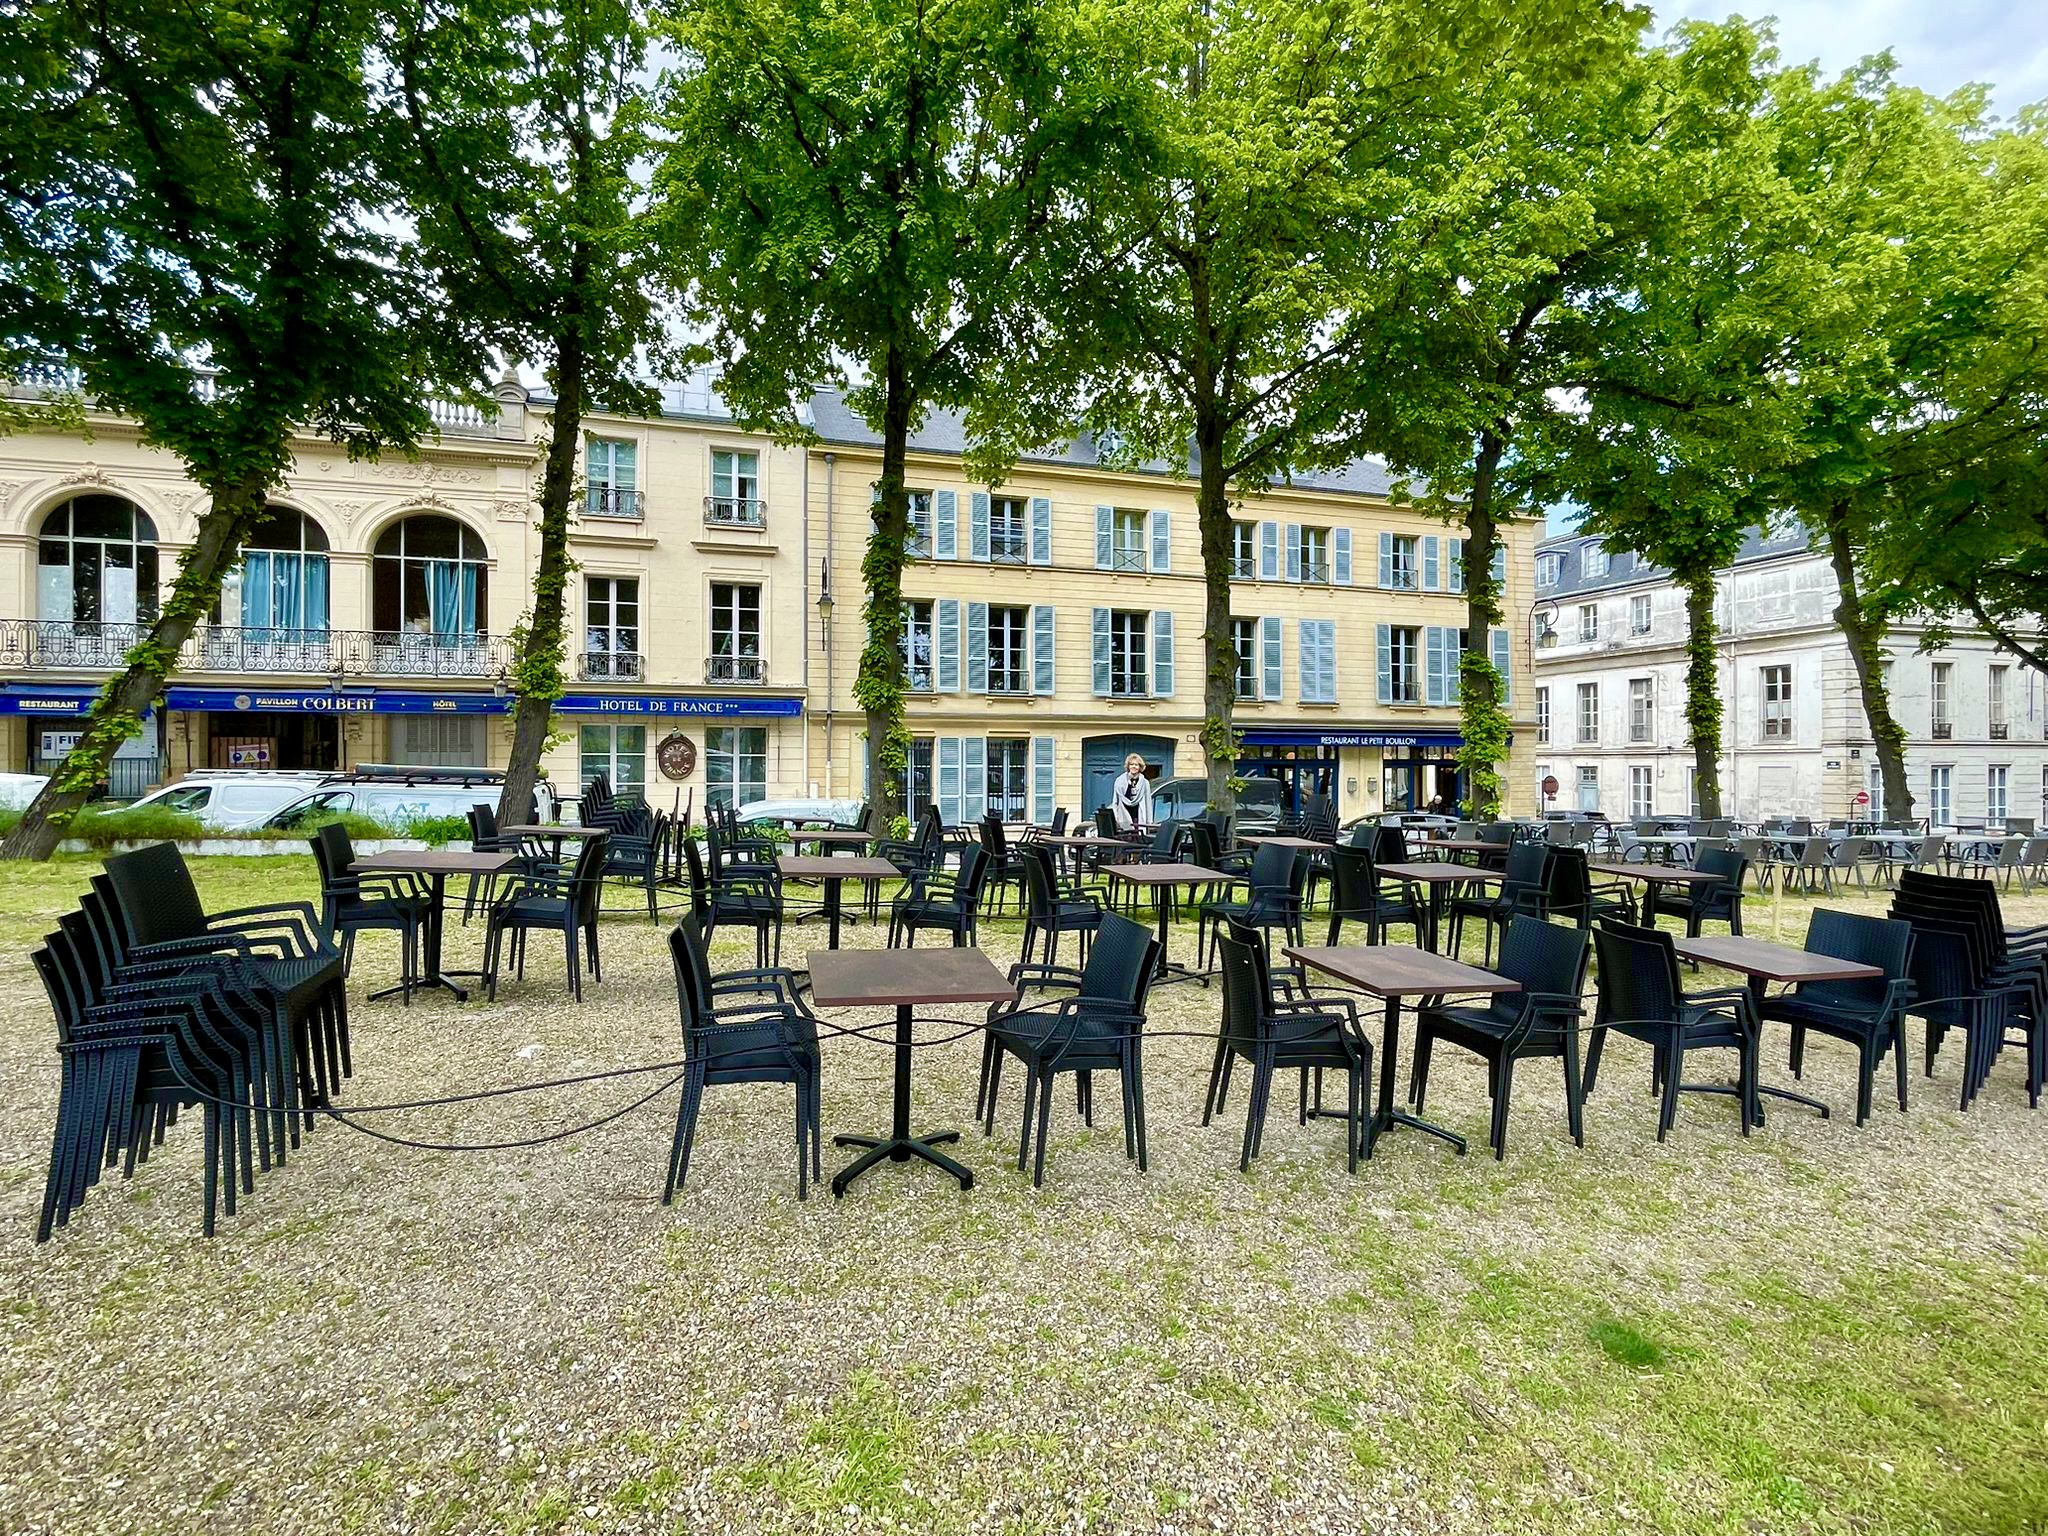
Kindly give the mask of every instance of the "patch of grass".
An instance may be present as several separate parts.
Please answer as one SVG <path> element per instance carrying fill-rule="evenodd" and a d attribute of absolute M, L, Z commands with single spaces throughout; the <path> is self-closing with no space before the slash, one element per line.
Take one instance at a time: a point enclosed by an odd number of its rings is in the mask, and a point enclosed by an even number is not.
<path fill-rule="evenodd" d="M 1597 1319 L 1587 1326 L 1587 1336 L 1609 1359 L 1632 1370 L 1649 1371 L 1660 1369 L 1666 1362 L 1666 1353 L 1663 1347 L 1629 1323 L 1610 1317 Z"/>

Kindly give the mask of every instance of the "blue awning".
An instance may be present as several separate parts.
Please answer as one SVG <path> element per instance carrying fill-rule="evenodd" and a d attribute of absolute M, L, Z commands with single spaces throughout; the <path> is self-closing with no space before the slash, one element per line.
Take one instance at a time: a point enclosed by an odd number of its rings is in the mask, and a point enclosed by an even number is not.
<path fill-rule="evenodd" d="M 722 697 L 612 693 L 565 694 L 553 704 L 557 714 L 679 718 L 788 718 L 802 716 L 803 700 L 792 697 Z"/>
<path fill-rule="evenodd" d="M 83 719 L 101 691 L 97 686 L 72 684 L 44 685 L 22 682 L 9 682 L 0 686 L 0 715 L 28 715 Z"/>
<path fill-rule="evenodd" d="M 1383 728 L 1328 729 L 1318 728 L 1252 728 L 1240 732 L 1245 747 L 1269 746 L 1335 748 L 1350 747 L 1411 747 L 1456 749 L 1465 745 L 1461 733 L 1441 731 L 1407 731 Z"/>
<path fill-rule="evenodd" d="M 359 713 L 480 714 L 505 713 L 513 701 L 485 691 L 435 692 L 399 689 L 276 689 L 173 686 L 166 691 L 167 706 L 175 710 L 328 715 Z"/>

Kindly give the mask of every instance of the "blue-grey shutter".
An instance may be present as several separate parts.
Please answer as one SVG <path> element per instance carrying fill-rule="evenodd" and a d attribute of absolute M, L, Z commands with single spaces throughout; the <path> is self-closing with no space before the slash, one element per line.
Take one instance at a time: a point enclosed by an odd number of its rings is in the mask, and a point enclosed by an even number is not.
<path fill-rule="evenodd" d="M 860 769 L 861 799 L 871 799 L 871 765 L 868 750 L 868 734 L 862 731 L 856 738 L 856 757 Z"/>
<path fill-rule="evenodd" d="M 1031 740 L 1031 819 L 1034 824 L 1045 826 L 1051 822 L 1056 812 L 1057 787 L 1056 782 L 1056 739 L 1050 736 L 1034 736 Z"/>
<path fill-rule="evenodd" d="M 1464 566 L 1464 555 L 1465 543 L 1464 539 L 1452 539 L 1448 541 L 1449 555 L 1447 578 L 1445 585 L 1448 591 L 1462 593 L 1465 589 Z"/>
<path fill-rule="evenodd" d="M 933 553 L 935 558 L 950 560 L 957 558 L 957 493 L 949 489 L 934 492 L 933 528 Z"/>
<path fill-rule="evenodd" d="M 1383 530 L 1379 535 L 1378 554 L 1378 586 L 1382 589 L 1391 589 L 1393 585 L 1393 535 Z"/>
<path fill-rule="evenodd" d="M 1030 502 L 1030 562 L 1035 565 L 1050 565 L 1052 561 L 1051 511 L 1049 498 L 1035 497 Z"/>
<path fill-rule="evenodd" d="M 1171 515 L 1168 510 L 1154 509 L 1148 514 L 1150 524 L 1151 570 L 1156 573 L 1170 572 L 1171 526 Z"/>
<path fill-rule="evenodd" d="M 986 739 L 980 736 L 971 736 L 962 739 L 962 767 L 961 820 L 968 824 L 978 823 L 986 810 Z"/>
<path fill-rule="evenodd" d="M 1282 620 L 1275 615 L 1259 619 L 1260 645 L 1260 698 L 1268 700 L 1278 700 L 1282 694 Z"/>
<path fill-rule="evenodd" d="M 973 693 L 986 693 L 988 689 L 987 639 L 989 606 L 982 602 L 969 602 L 966 606 L 966 691 Z"/>
<path fill-rule="evenodd" d="M 1436 625 L 1425 628 L 1425 703 L 1434 706 L 1444 705 L 1445 700 L 1443 641 L 1445 631 Z"/>
<path fill-rule="evenodd" d="M 988 562 L 990 558 L 990 498 L 988 492 L 976 491 L 971 494 L 970 529 L 970 560 Z"/>
<path fill-rule="evenodd" d="M 1447 627 L 1444 631 L 1445 673 L 1445 704 L 1453 706 L 1459 705 L 1461 696 L 1462 660 L 1463 653 L 1462 631 L 1454 627 Z"/>
<path fill-rule="evenodd" d="M 1056 691 L 1055 652 L 1055 609 L 1049 605 L 1037 605 L 1032 608 L 1032 692 L 1042 695 L 1050 695 Z"/>
<path fill-rule="evenodd" d="M 1352 534 L 1349 528 L 1338 528 L 1332 531 L 1332 578 L 1335 584 L 1347 586 L 1352 585 Z"/>
<path fill-rule="evenodd" d="M 1286 579 L 1293 582 L 1300 582 L 1303 578 L 1301 526 L 1289 523 L 1284 528 Z"/>
<path fill-rule="evenodd" d="M 1092 610 L 1091 631 L 1092 661 L 1092 692 L 1098 696 L 1108 696 L 1111 691 L 1111 624 L 1110 609 L 1096 607 Z"/>
<path fill-rule="evenodd" d="M 1152 615 L 1153 665 L 1153 692 L 1156 697 L 1167 698 L 1172 696 L 1175 690 L 1173 616 L 1171 610 L 1155 610 Z"/>
<path fill-rule="evenodd" d="M 1098 569 L 1111 569 L 1114 563 L 1113 548 L 1113 530 L 1114 508 L 1099 504 L 1096 508 L 1095 564 Z"/>
<path fill-rule="evenodd" d="M 1427 534 L 1422 539 L 1422 586 L 1424 590 L 1433 591 L 1438 590 L 1440 585 L 1439 566 L 1439 537 Z"/>
<path fill-rule="evenodd" d="M 1303 702 L 1333 703 L 1335 695 L 1334 622 L 1327 620 L 1301 620 L 1298 626 L 1298 666 L 1300 677 L 1300 695 Z"/>
<path fill-rule="evenodd" d="M 1376 626 L 1376 699 L 1382 704 L 1392 703 L 1390 625 L 1382 623 Z"/>
<path fill-rule="evenodd" d="M 1299 620 L 1297 626 L 1297 653 L 1299 698 L 1304 702 L 1312 702 L 1316 697 L 1316 643 L 1313 620 Z"/>
<path fill-rule="evenodd" d="M 936 802 L 941 820 L 946 825 L 960 824 L 962 805 L 962 738 L 943 736 L 936 739 Z"/>
<path fill-rule="evenodd" d="M 943 692 L 959 691 L 960 686 L 960 654 L 959 643 L 960 603 L 954 599 L 939 599 L 934 604 L 934 648 L 936 656 L 936 690 Z"/>
<path fill-rule="evenodd" d="M 1504 583 L 1506 579 L 1506 553 L 1504 545 L 1497 543 L 1493 549 L 1491 563 L 1492 580 L 1497 584 Z"/>
<path fill-rule="evenodd" d="M 1320 644 L 1321 658 L 1320 679 L 1322 690 L 1321 697 L 1327 702 L 1335 703 L 1337 699 L 1337 658 L 1336 625 L 1334 620 L 1321 620 L 1320 625 Z"/>
<path fill-rule="evenodd" d="M 1259 524 L 1260 554 L 1260 577 L 1265 580 L 1278 580 L 1280 573 L 1280 535 L 1279 526 L 1276 522 L 1266 521 Z"/>
<path fill-rule="evenodd" d="M 1512 674 L 1508 632 L 1504 629 L 1494 629 L 1491 634 L 1492 661 L 1502 680 L 1501 701 L 1504 705 L 1512 701 Z"/>

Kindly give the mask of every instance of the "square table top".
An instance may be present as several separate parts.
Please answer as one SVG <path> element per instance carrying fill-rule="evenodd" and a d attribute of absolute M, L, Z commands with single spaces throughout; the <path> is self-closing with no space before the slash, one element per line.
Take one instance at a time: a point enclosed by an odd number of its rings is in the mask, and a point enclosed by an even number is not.
<path fill-rule="evenodd" d="M 1296 836 L 1270 835 L 1243 835 L 1238 840 L 1252 846 L 1273 845 L 1299 850 L 1314 851 L 1327 851 L 1336 845 L 1331 842 Z"/>
<path fill-rule="evenodd" d="M 500 835 L 563 837 L 575 839 L 590 839 L 605 835 L 609 829 L 575 825 L 516 824 L 499 827 Z"/>
<path fill-rule="evenodd" d="M 1675 866 L 1656 864 L 1632 864 L 1608 862 L 1589 862 L 1588 869 L 1594 873 L 1630 878 L 1652 883 L 1696 884 L 1724 881 L 1727 877 L 1709 872 Z"/>
<path fill-rule="evenodd" d="M 1505 880 L 1504 872 L 1442 862 L 1389 862 L 1374 865 L 1375 875 L 1410 879 L 1424 883 L 1461 883 L 1473 881 L 1494 882 Z"/>
<path fill-rule="evenodd" d="M 875 840 L 873 834 L 859 829 L 839 828 L 797 830 L 790 835 L 793 842 L 812 842 L 822 844 L 864 844 Z"/>
<path fill-rule="evenodd" d="M 1784 982 L 1874 979 L 1883 976 L 1882 968 L 1746 937 L 1731 935 L 1704 935 L 1696 937 L 1674 937 L 1674 946 L 1678 955 L 1762 979 Z"/>
<path fill-rule="evenodd" d="M 1191 863 L 1139 863 L 1107 865 L 1107 873 L 1113 879 L 1120 879 L 1134 885 L 1147 886 L 1165 886 L 1214 882 L 1231 883 L 1239 878 L 1230 873 Z"/>
<path fill-rule="evenodd" d="M 1467 993 L 1509 993 L 1522 991 L 1521 983 L 1460 961 L 1408 946 L 1289 947 L 1283 951 L 1288 957 L 1381 997 L 1417 994 Z"/>
<path fill-rule="evenodd" d="M 490 874 L 500 872 L 518 863 L 522 856 L 515 852 L 477 852 L 472 850 L 428 849 L 424 850 L 401 850 L 366 856 L 352 862 L 351 871 L 356 873 L 401 872 L 432 874 Z"/>
<path fill-rule="evenodd" d="M 1017 990 L 986 954 L 978 949 L 940 946 L 927 949 L 873 950 L 861 949 L 813 950 L 806 956 L 815 1004 L 824 1007 L 892 1006 L 1008 1001 Z"/>
<path fill-rule="evenodd" d="M 782 855 L 775 860 L 779 873 L 786 878 L 803 880 L 822 879 L 891 879 L 900 877 L 901 872 L 887 860 L 871 857 Z"/>

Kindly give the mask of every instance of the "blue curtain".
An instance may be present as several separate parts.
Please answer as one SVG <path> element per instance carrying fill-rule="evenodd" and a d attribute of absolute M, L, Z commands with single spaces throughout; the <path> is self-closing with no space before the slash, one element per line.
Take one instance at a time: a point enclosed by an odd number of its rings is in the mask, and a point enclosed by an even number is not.
<path fill-rule="evenodd" d="M 304 557 L 295 553 L 285 553 L 273 556 L 274 581 L 272 611 L 276 627 L 282 630 L 297 630 L 303 626 L 302 606 Z"/>
<path fill-rule="evenodd" d="M 476 566 L 454 561 L 428 561 L 429 592 L 432 630 L 437 640 L 447 643 L 473 638 L 478 630 L 476 621 L 478 570 Z"/>
<path fill-rule="evenodd" d="M 460 613 L 459 619 L 461 635 L 466 638 L 475 636 L 478 629 L 477 619 L 478 567 L 466 564 L 460 567 L 461 584 Z"/>
<path fill-rule="evenodd" d="M 324 633 L 329 625 L 328 579 L 329 575 L 327 556 L 318 554 L 303 556 L 304 580 L 303 611 L 301 618 L 302 627 L 308 630 Z"/>
<path fill-rule="evenodd" d="M 269 552 L 253 551 L 247 554 L 242 581 L 242 625 L 248 629 L 269 629 L 274 623 L 272 600 L 272 556 Z"/>

